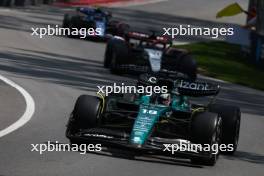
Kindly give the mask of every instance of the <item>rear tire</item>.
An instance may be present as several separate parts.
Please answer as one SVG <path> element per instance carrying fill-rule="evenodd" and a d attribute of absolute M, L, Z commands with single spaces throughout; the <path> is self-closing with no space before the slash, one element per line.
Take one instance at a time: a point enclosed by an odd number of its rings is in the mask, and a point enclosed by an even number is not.
<path fill-rule="evenodd" d="M 117 26 L 117 30 L 116 35 L 119 36 L 124 37 L 126 33 L 130 28 L 130 26 L 129 25 L 125 23 L 122 23 Z"/>
<path fill-rule="evenodd" d="M 130 27 L 129 25 L 125 23 L 121 23 L 120 21 L 113 20 L 111 21 L 110 21 L 108 26 L 110 30 L 109 31 L 113 36 L 117 36 L 124 37 L 126 33 L 129 29 Z"/>
<path fill-rule="evenodd" d="M 68 36 L 70 38 L 78 38 L 81 36 L 77 35 L 72 35 L 73 30 L 71 29 L 75 28 L 79 29 L 81 25 L 81 20 L 80 16 L 69 16 L 68 19 L 69 17 L 68 23 L 68 27 L 70 31 L 70 34 L 66 36 Z"/>
<path fill-rule="evenodd" d="M 196 114 L 193 118 L 191 126 L 191 141 L 196 144 L 207 145 L 208 143 L 211 147 L 214 143 L 220 145 L 221 141 L 221 134 L 222 122 L 221 118 L 218 114 L 207 112 Z M 212 153 L 215 151 L 210 151 L 210 158 L 196 158 L 196 157 L 191 159 L 191 162 L 195 164 L 199 164 L 212 166 L 215 165 L 219 155 L 219 152 L 215 153 L 216 154 Z"/>
<path fill-rule="evenodd" d="M 66 14 L 65 13 L 63 22 L 62 27 L 64 28 L 68 28 L 69 29 L 69 33 L 65 34 L 68 36 L 66 37 L 72 38 L 76 38 L 76 36 L 72 35 L 71 36 L 71 32 L 72 30 L 70 29 L 74 28 L 73 20 L 73 16 L 69 14 Z"/>
<path fill-rule="evenodd" d="M 110 71 L 112 74 L 121 74 L 121 71 L 119 67 L 121 66 L 118 64 L 117 56 L 117 52 L 115 51 L 113 51 L 111 56 Z"/>
<path fill-rule="evenodd" d="M 239 137 L 240 128 L 241 116 L 240 108 L 235 106 L 230 106 L 217 104 L 213 104 L 209 106 L 209 111 L 212 112 L 217 113 L 222 117 L 223 125 L 223 132 L 222 143 L 226 145 L 233 145 L 233 146 L 232 150 L 221 152 L 224 154 L 229 155 L 233 155 L 237 149 Z"/>
<path fill-rule="evenodd" d="M 70 15 L 69 14 L 65 14 L 64 17 L 62 25 L 63 28 L 68 28 L 69 27 L 70 19 Z"/>
<path fill-rule="evenodd" d="M 165 55 L 162 61 L 162 68 L 168 70 L 173 71 L 177 71 L 186 74 L 191 80 L 195 80 L 197 76 L 197 65 L 196 61 L 190 53 L 189 53 L 185 50 L 174 48 L 170 48 L 166 54 Z"/>
<path fill-rule="evenodd" d="M 112 38 L 111 40 L 109 40 L 106 46 L 105 54 L 104 55 L 104 67 L 106 68 L 110 68 L 110 65 L 112 53 L 113 48 L 112 50 L 113 40 Z"/>
<path fill-rule="evenodd" d="M 125 41 L 118 39 L 112 39 L 108 42 L 105 53 L 104 66 L 106 68 L 110 68 L 111 73 L 116 74 L 120 74 L 126 69 L 122 70 L 124 69 L 121 70 L 120 66 L 122 62 L 122 60 L 126 59 L 128 56 L 128 46 L 127 46 Z"/>

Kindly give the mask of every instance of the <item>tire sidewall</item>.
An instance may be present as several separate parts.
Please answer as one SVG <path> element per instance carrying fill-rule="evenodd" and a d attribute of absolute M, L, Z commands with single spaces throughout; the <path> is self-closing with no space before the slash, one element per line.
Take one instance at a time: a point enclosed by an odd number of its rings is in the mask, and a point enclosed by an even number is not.
<path fill-rule="evenodd" d="M 72 115 L 75 122 L 78 127 L 84 129 L 96 127 L 100 117 L 100 113 L 101 102 L 99 98 L 97 97 L 86 95 L 82 95 L 77 99 Z"/>
<path fill-rule="evenodd" d="M 222 143 L 226 145 L 228 145 L 232 144 L 233 146 L 233 151 L 225 152 L 222 153 L 229 154 L 233 154 L 236 150 L 238 145 L 239 135 L 241 120 L 241 113 L 239 108 L 235 106 L 231 106 L 216 104 L 214 104 L 209 106 L 209 111 L 212 112 L 217 113 L 222 117 L 223 125 L 223 130 Z"/>
<path fill-rule="evenodd" d="M 191 142 L 198 144 L 205 145 L 209 144 L 211 148 L 213 144 L 221 145 L 222 127 L 222 120 L 220 116 L 218 114 L 204 111 L 206 112 L 203 112 L 195 115 L 192 119 L 191 130 Z M 202 164 L 209 165 L 213 165 L 215 164 L 217 160 L 219 155 L 219 151 L 215 154 L 214 151 L 210 150 L 209 154 L 211 158 L 204 159 L 198 158 L 194 158 L 193 157 L 192 162 Z"/>

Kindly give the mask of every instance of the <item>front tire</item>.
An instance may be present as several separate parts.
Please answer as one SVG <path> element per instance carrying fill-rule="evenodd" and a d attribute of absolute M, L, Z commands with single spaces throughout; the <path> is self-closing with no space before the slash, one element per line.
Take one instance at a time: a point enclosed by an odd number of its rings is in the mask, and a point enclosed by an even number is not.
<path fill-rule="evenodd" d="M 204 112 L 198 114 L 193 117 L 191 127 L 191 141 L 196 144 L 201 144 L 202 146 L 207 145 L 209 144 L 210 146 L 215 145 L 220 145 L 221 141 L 222 126 L 222 122 L 221 117 L 217 114 L 208 112 Z M 191 162 L 195 164 L 199 164 L 212 166 L 216 164 L 219 154 L 219 152 L 215 153 L 214 151 L 210 151 L 209 155 L 211 156 L 208 158 L 195 158 L 195 157 L 191 159 Z"/>
<path fill-rule="evenodd" d="M 73 111 L 68 122 L 67 128 L 66 131 L 66 137 L 70 139 L 71 143 L 75 141 L 75 140 L 71 138 L 73 137 L 81 130 L 83 130 L 96 127 L 99 121 L 102 109 L 101 108 L 101 102 L 99 98 L 93 96 L 85 95 L 81 95 L 77 100 Z"/>
<path fill-rule="evenodd" d="M 223 134 L 222 143 L 228 146 L 228 145 L 232 145 L 233 146 L 232 149 L 230 147 L 228 151 L 224 151 L 221 153 L 228 155 L 233 155 L 237 149 L 239 137 L 240 130 L 241 116 L 240 108 L 235 106 L 230 106 L 217 104 L 213 104 L 209 106 L 209 111 L 212 112 L 217 113 L 222 117 L 223 123 Z"/>

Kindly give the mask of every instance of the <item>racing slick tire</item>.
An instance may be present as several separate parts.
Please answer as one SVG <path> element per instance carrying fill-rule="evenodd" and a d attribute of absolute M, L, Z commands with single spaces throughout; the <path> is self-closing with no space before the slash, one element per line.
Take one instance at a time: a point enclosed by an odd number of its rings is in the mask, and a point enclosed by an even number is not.
<path fill-rule="evenodd" d="M 70 32 L 70 34 L 67 34 L 67 37 L 71 38 L 75 38 L 76 36 L 71 35 L 71 28 L 74 28 L 73 20 L 73 16 L 69 14 L 65 14 L 64 17 L 62 25 L 63 28 L 69 28 Z"/>
<path fill-rule="evenodd" d="M 67 18 L 69 19 L 64 22 L 66 22 L 65 26 L 66 24 L 68 29 L 69 27 L 70 32 L 71 33 L 66 35 L 70 38 L 77 38 L 80 36 L 76 35 L 72 35 L 72 28 L 76 28 L 78 29 L 80 25 L 81 22 L 79 21 L 81 21 L 80 16 L 73 16 L 69 15 Z"/>
<path fill-rule="evenodd" d="M 69 138 L 71 143 L 77 143 L 75 139 L 71 139 L 71 137 L 81 129 L 87 129 L 92 128 L 97 126 L 97 121 L 98 123 L 101 113 L 101 103 L 100 99 L 94 96 L 84 95 L 80 95 L 82 96 L 79 96 L 75 104 L 74 109 L 71 115 L 67 125 L 66 133 L 66 137 L 68 137 Z"/>
<path fill-rule="evenodd" d="M 222 120 L 220 116 L 218 114 L 209 112 L 201 112 L 203 113 L 199 113 L 192 118 L 191 127 L 191 141 L 195 144 L 201 144 L 202 146 L 207 145 L 209 144 L 210 146 L 215 145 L 220 145 L 221 141 L 222 127 Z M 215 165 L 219 155 L 219 151 L 215 152 L 211 150 L 209 154 L 209 157 L 195 157 L 191 158 L 191 162 L 194 164 L 206 165 L 211 166 Z"/>
<path fill-rule="evenodd" d="M 110 39 L 112 40 L 109 40 L 106 46 L 106 48 L 104 56 L 104 67 L 106 68 L 110 68 L 111 59 L 112 53 L 112 45 L 114 44 L 112 44 L 114 41 L 114 39 Z"/>
<path fill-rule="evenodd" d="M 69 27 L 70 19 L 71 18 L 69 14 L 65 14 L 64 17 L 62 25 L 63 28 L 68 28 Z"/>
<path fill-rule="evenodd" d="M 110 21 L 108 25 L 109 29 L 109 31 L 113 36 L 117 36 L 124 37 L 126 33 L 130 28 L 129 24 L 123 23 L 119 21 L 113 20 L 111 21 Z"/>
<path fill-rule="evenodd" d="M 235 106 L 230 106 L 217 104 L 213 104 L 209 106 L 209 111 L 211 112 L 218 113 L 221 117 L 223 122 L 223 126 L 222 143 L 228 146 L 231 146 L 232 144 L 232 147 L 228 147 L 229 150 L 228 151 L 224 151 L 221 153 L 228 155 L 233 155 L 237 149 L 239 137 L 240 130 L 241 116 L 240 108 Z"/>
<path fill-rule="evenodd" d="M 121 62 L 122 64 L 122 59 L 125 59 L 128 55 L 128 47 L 125 41 L 120 39 L 117 39 L 113 38 L 108 42 L 105 53 L 104 66 L 106 68 L 110 68 L 110 72 L 114 74 L 120 74 L 124 71 L 125 73 L 125 69 L 121 69 L 120 66 Z"/>
<path fill-rule="evenodd" d="M 177 71 L 186 74 L 191 80 L 195 80 L 197 76 L 197 63 L 196 61 L 190 53 L 185 50 L 175 48 L 171 48 L 167 50 L 170 51 L 166 53 L 165 56 L 162 61 L 162 68 L 171 71 Z"/>
<path fill-rule="evenodd" d="M 129 30 L 130 26 L 128 24 L 124 23 L 121 23 L 117 25 L 116 35 L 119 36 L 124 37 L 127 31 Z"/>

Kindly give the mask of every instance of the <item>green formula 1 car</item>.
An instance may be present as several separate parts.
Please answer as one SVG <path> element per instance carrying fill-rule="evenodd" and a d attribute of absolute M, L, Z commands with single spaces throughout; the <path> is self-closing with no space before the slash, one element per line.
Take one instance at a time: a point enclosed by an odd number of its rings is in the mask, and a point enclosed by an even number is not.
<path fill-rule="evenodd" d="M 188 97 L 216 96 L 220 89 L 219 85 L 198 81 L 193 81 L 174 75 L 155 75 L 146 74 L 139 76 L 138 85 L 147 86 L 167 86 L 168 93 L 154 93 L 150 96 L 142 93 L 124 94 L 112 94 L 106 97 L 102 96 L 97 96 L 82 95 L 78 98 L 73 111 L 71 115 L 67 126 L 66 135 L 71 143 L 90 143 L 99 142 L 106 145 L 113 144 L 137 151 L 138 154 L 145 153 L 183 157 L 191 159 L 193 164 L 212 165 L 216 163 L 220 150 L 215 151 L 210 147 L 204 150 L 205 146 L 217 146 L 224 145 L 229 147 L 221 153 L 228 154 L 233 154 L 236 150 L 238 143 L 240 124 L 240 111 L 239 107 L 216 104 L 211 101 L 204 105 L 192 103 Z M 186 149 L 186 146 L 194 146 L 197 148 L 189 150 L 190 148 Z M 186 151 L 179 147 L 185 146 Z"/>

